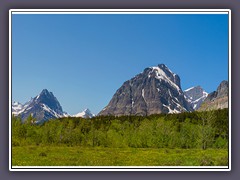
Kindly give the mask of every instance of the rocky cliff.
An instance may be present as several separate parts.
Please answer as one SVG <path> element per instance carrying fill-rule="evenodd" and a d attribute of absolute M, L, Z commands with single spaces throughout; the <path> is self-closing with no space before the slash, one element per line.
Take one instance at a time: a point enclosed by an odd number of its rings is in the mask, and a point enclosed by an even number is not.
<path fill-rule="evenodd" d="M 109 103 L 98 115 L 117 115 L 115 116 L 124 115 L 147 115 L 163 113 L 178 113 L 186 111 L 191 111 L 192 109 L 188 102 L 185 100 L 183 91 L 182 91 L 180 83 L 180 77 L 176 74 L 171 71 L 168 67 L 163 64 L 159 64 L 158 66 L 146 68 L 143 72 L 137 75 L 131 79 L 123 83 L 123 84 L 116 92 L 113 96 Z"/>

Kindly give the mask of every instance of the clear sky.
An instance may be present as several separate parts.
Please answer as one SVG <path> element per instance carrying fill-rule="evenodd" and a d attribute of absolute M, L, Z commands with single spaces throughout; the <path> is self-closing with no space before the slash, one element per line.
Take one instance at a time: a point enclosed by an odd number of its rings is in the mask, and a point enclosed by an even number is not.
<path fill-rule="evenodd" d="M 71 114 L 75 114 L 88 107 L 95 115 L 106 106 L 118 88 L 126 81 L 143 71 L 146 67 L 155 66 L 162 63 L 166 65 L 172 71 L 180 76 L 182 89 L 184 90 L 190 87 L 200 85 L 208 92 L 214 91 L 222 80 L 228 80 L 228 15 L 225 14 L 211 15 L 137 15 L 130 14 L 126 15 L 113 14 L 109 15 L 58 15 L 52 15 L 14 14 L 12 17 L 12 100 L 24 103 L 41 92 L 45 88 L 52 92 L 57 98 L 65 111 Z"/>

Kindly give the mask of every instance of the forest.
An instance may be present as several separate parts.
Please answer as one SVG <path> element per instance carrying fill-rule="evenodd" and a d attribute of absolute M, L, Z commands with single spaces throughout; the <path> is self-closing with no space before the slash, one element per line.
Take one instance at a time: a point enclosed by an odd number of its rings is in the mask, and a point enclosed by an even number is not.
<path fill-rule="evenodd" d="M 20 117 L 12 117 L 12 147 L 25 146 L 33 145 L 34 146 L 63 146 L 72 147 L 76 146 L 83 147 L 95 147 L 118 148 L 163 148 L 198 149 L 205 150 L 209 148 L 220 149 L 228 149 L 229 120 L 228 115 L 228 109 L 219 110 L 198 112 L 186 112 L 178 114 L 162 114 L 146 116 L 99 116 L 89 119 L 70 117 L 49 120 L 42 124 L 36 124 L 35 119 L 30 116 L 23 123 Z"/>

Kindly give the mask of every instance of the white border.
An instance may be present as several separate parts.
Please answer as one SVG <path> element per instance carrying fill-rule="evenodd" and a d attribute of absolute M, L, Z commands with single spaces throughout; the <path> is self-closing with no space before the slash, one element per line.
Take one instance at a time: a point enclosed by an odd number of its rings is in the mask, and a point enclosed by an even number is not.
<path fill-rule="evenodd" d="M 229 53 L 228 60 L 228 76 L 229 88 L 230 86 L 229 91 L 228 103 L 229 107 L 229 145 L 228 149 L 229 153 L 229 172 L 231 169 L 231 131 L 232 133 L 231 128 L 231 96 L 232 98 L 231 93 L 231 10 L 229 10 L 229 15 L 228 13 L 229 19 L 228 17 L 229 25 L 229 45 L 228 49 Z"/>
<path fill-rule="evenodd" d="M 10 9 L 9 12 L 9 101 L 10 99 L 9 106 L 9 170 L 12 171 L 231 171 L 231 10 L 229 9 Z M 11 20 L 12 14 L 228 14 L 229 18 L 229 47 L 228 66 L 229 88 L 230 86 L 229 95 L 229 157 L 229 166 L 12 166 L 11 161 L 12 157 L 11 136 L 11 120 L 12 88 L 12 57 L 11 46 L 12 48 L 11 39 Z M 149 168 L 147 169 L 140 169 L 142 168 Z M 87 12 L 91 10 L 93 12 Z M 97 168 L 95 169 L 89 169 L 91 168 Z M 106 169 L 100 169 L 104 167 Z M 127 167 L 129 169 L 123 169 Z M 225 168 L 227 169 L 220 169 Z"/>
<path fill-rule="evenodd" d="M 11 43 L 11 29 L 12 31 L 11 26 L 11 11 L 9 11 L 9 169 L 11 172 L 11 160 L 12 152 L 11 141 L 12 137 L 11 128 L 12 114 L 11 110 L 12 112 L 12 106 L 11 108 L 12 104 L 12 59 L 11 52 L 12 54 Z"/>
<path fill-rule="evenodd" d="M 230 10 L 226 9 L 193 9 L 195 10 L 187 9 L 36 9 L 12 9 L 12 14 L 228 14 Z"/>
<path fill-rule="evenodd" d="M 222 168 L 228 168 L 228 166 L 138 166 L 140 167 L 132 166 L 88 166 L 91 168 L 97 168 L 95 169 L 90 169 L 86 166 L 66 166 L 68 167 L 60 166 L 14 166 L 12 167 L 17 169 L 13 169 L 10 171 L 229 171 L 225 169 L 219 169 Z M 140 169 L 142 168 L 149 168 L 147 169 Z M 127 169 L 122 169 L 124 168 L 129 168 Z M 20 168 L 24 168 L 25 169 L 20 169 Z M 62 168 L 66 168 L 67 169 L 62 169 Z M 157 169 L 157 168 L 161 168 L 162 169 Z M 170 168 L 174 168 L 175 169 L 170 169 Z M 189 169 L 189 168 L 193 168 L 194 169 Z M 206 168 L 207 169 L 202 169 L 202 168 Z M 40 168 L 42 169 L 37 169 Z M 56 169 L 51 169 L 54 168 Z M 118 168 L 120 169 L 115 169 Z"/>

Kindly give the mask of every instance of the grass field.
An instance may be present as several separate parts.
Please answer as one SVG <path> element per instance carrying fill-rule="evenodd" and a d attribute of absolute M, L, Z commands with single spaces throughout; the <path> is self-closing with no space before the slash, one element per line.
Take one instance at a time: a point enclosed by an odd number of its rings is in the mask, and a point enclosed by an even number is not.
<path fill-rule="evenodd" d="M 90 148 L 75 146 L 77 147 L 51 146 L 21 146 L 16 147 L 12 147 L 12 165 L 15 166 L 228 166 L 228 153 L 227 149 L 209 149 L 205 150 L 195 149 L 171 149 L 135 148 Z"/>

